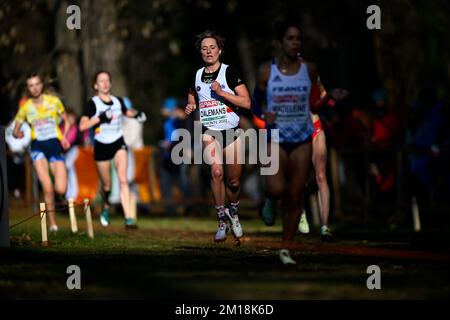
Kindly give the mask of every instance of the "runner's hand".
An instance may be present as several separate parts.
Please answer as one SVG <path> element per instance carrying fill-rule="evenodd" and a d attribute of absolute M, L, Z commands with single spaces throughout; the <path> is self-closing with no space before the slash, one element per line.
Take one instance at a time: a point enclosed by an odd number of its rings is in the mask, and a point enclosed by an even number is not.
<path fill-rule="evenodd" d="M 194 104 L 187 104 L 185 108 L 185 112 L 187 116 L 188 115 L 192 113 L 192 112 L 196 110 L 196 105 Z"/>
<path fill-rule="evenodd" d="M 71 146 L 70 142 L 64 137 L 63 137 L 61 141 L 61 146 L 62 146 L 64 150 L 68 150 Z"/>
<path fill-rule="evenodd" d="M 24 136 L 24 135 L 23 131 L 20 131 L 20 129 L 17 133 L 16 135 L 13 131 L 13 134 L 14 138 L 18 139 L 22 139 Z"/>
<path fill-rule="evenodd" d="M 222 88 L 219 82 L 215 81 L 211 83 L 211 87 L 210 87 L 212 91 L 216 93 L 217 95 L 221 96 L 222 92 Z"/>
<path fill-rule="evenodd" d="M 109 109 L 99 114 L 100 123 L 107 123 L 111 122 L 112 118 L 112 111 Z"/>
<path fill-rule="evenodd" d="M 136 120 L 140 123 L 144 123 L 147 119 L 147 117 L 145 113 L 141 111 L 139 111 L 135 116 Z"/>

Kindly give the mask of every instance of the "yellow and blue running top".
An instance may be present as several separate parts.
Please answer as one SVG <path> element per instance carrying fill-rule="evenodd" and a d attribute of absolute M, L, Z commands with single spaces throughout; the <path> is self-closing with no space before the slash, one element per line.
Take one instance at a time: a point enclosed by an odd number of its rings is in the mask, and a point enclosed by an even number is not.
<path fill-rule="evenodd" d="M 62 140 L 62 134 L 59 127 L 61 114 L 65 112 L 64 106 L 58 97 L 46 94 L 42 94 L 42 101 L 40 105 L 35 105 L 31 99 L 28 99 L 19 110 L 16 117 L 16 121 L 23 122 L 27 122 L 31 128 L 31 140 L 44 141 L 51 139 L 55 139 Z"/>

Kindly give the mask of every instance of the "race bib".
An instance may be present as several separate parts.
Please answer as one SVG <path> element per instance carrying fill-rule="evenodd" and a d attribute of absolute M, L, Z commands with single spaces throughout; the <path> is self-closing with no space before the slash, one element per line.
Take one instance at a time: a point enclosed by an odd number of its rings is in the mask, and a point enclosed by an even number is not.
<path fill-rule="evenodd" d="M 101 133 L 105 135 L 114 135 L 120 132 L 121 128 L 121 126 L 119 122 L 117 121 L 106 124 L 102 124 L 100 127 L 100 132 L 98 133 Z"/>
<path fill-rule="evenodd" d="M 52 117 L 48 117 L 46 118 L 40 119 L 33 122 L 33 125 L 36 136 L 36 140 L 40 141 L 47 140 L 55 138 L 58 138 L 57 125 L 54 118 Z"/>
<path fill-rule="evenodd" d="M 204 101 L 199 103 L 200 111 L 200 120 L 203 126 L 208 127 L 212 127 L 221 124 L 227 124 L 227 111 L 228 107 L 222 102 L 217 100 L 211 100 L 209 101 Z"/>

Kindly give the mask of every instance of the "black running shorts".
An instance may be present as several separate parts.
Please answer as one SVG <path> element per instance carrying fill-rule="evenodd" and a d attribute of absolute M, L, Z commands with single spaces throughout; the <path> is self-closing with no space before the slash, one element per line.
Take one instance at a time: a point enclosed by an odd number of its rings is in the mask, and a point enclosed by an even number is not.
<path fill-rule="evenodd" d="M 113 159 L 118 150 L 123 150 L 127 151 L 128 149 L 122 136 L 121 138 L 120 138 L 114 142 L 106 144 L 95 141 L 94 148 L 94 157 L 95 161 L 108 161 Z"/>

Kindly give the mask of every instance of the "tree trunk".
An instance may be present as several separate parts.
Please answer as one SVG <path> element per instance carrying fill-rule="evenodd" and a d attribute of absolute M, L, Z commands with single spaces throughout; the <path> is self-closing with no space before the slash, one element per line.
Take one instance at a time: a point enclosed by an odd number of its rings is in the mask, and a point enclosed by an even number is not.
<path fill-rule="evenodd" d="M 57 11 L 55 30 L 56 52 L 56 72 L 60 90 L 66 107 L 71 108 L 78 114 L 81 114 L 83 108 L 84 98 L 84 91 L 82 81 L 82 67 L 80 64 L 80 39 L 76 30 L 69 30 L 66 25 L 66 21 L 68 17 L 66 10 L 71 3 L 68 1 L 62 1 Z"/>
<path fill-rule="evenodd" d="M 118 33 L 117 14 L 114 1 L 106 0 L 81 0 L 82 21 L 81 30 L 81 43 L 83 55 L 84 75 L 85 87 L 89 97 L 92 93 L 91 84 L 92 78 L 97 71 L 102 70 L 108 71 L 112 74 L 113 82 L 113 94 L 119 96 L 124 96 L 127 92 L 123 71 L 121 67 L 124 48 L 124 43 L 119 40 Z"/>
<path fill-rule="evenodd" d="M 255 79 L 256 69 L 254 59 L 252 53 L 250 49 L 248 36 L 244 33 L 241 33 L 240 37 L 239 35 L 237 46 L 241 60 L 241 64 L 243 69 L 241 72 L 245 80 L 247 87 L 250 92 L 250 95 L 252 95 L 255 84 Z"/>

